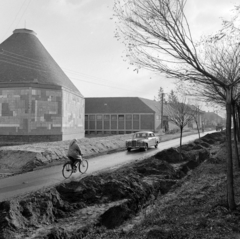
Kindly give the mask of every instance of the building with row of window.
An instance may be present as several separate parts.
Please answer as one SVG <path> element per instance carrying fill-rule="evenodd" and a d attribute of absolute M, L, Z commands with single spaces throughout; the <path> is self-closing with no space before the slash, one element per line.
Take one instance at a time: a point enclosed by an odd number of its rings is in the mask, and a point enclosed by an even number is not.
<path fill-rule="evenodd" d="M 160 128 L 161 118 L 161 106 L 159 102 L 154 101 L 137 97 L 102 97 L 97 98 L 85 98 L 85 134 L 123 134 L 135 132 L 143 130 L 155 131 Z"/>
<path fill-rule="evenodd" d="M 159 132 L 160 130 L 167 131 L 175 129 L 179 129 L 179 127 L 172 122 L 169 122 L 168 115 L 169 105 L 163 105 L 163 116 L 161 116 L 162 109 L 161 103 L 154 100 L 151 100 L 138 97 L 98 97 L 94 98 L 85 98 L 85 134 L 123 134 L 146 130 L 155 132 Z M 187 124 L 183 129 L 192 128 L 197 128 L 196 122 L 193 120 Z M 202 127 L 203 113 L 204 112 L 200 111 L 199 112 L 197 120 L 200 128 Z M 192 108 L 195 106 L 191 106 Z"/>

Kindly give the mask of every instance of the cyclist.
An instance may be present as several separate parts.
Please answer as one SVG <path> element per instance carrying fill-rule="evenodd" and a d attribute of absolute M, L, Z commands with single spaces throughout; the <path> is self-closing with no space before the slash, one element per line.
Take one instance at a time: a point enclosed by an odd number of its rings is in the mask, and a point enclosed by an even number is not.
<path fill-rule="evenodd" d="M 77 143 L 77 141 L 78 140 L 74 139 L 70 142 L 68 151 L 67 156 L 71 161 L 73 170 L 75 172 L 77 168 L 76 166 L 76 162 L 80 161 L 81 163 L 82 158 L 82 154 L 80 148 Z"/>

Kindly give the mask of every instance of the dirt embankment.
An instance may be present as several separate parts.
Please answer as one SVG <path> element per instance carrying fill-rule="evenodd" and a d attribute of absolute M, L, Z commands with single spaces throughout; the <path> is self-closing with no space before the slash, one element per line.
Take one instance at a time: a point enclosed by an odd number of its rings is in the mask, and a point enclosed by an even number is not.
<path fill-rule="evenodd" d="M 56 186 L 56 187 L 38 191 L 33 193 L 0 203 L 0 238 L 87 238 L 108 238 L 95 236 L 99 233 L 99 228 L 115 229 L 134 219 L 136 215 L 153 203 L 162 195 L 168 195 L 169 190 L 174 187 L 179 188 L 190 171 L 206 160 L 210 160 L 211 145 L 218 144 L 224 140 L 224 135 L 220 133 L 213 134 L 204 136 L 203 138 L 183 147 L 182 157 L 180 157 L 177 149 L 172 148 L 158 153 L 152 157 L 136 163 L 132 163 L 119 169 L 99 174 L 88 176 L 78 181 L 73 181 Z"/>
<path fill-rule="evenodd" d="M 30 171 L 44 167 L 59 164 L 63 164 L 63 161 L 66 160 L 66 155 L 70 141 L 62 141 L 58 142 L 38 143 L 20 145 L 0 147 L 0 178 L 14 174 Z M 92 157 L 125 149 L 125 141 L 133 136 L 130 134 L 125 135 L 117 135 L 105 137 L 87 138 L 79 139 L 78 142 L 81 148 L 83 154 L 85 158 Z M 179 137 L 179 133 L 174 135 L 165 135 L 159 137 L 164 141 Z M 184 132 L 184 135 L 187 135 L 197 133 L 193 131 L 194 132 Z"/>
<path fill-rule="evenodd" d="M 25 172 L 49 165 L 60 164 L 66 159 L 66 155 L 70 141 L 62 141 L 60 142 L 38 143 L 21 145 L 13 146 L 0 147 L 0 177 L 2 174 L 2 177 L 6 175 Z M 85 158 L 90 157 L 97 155 L 114 151 L 120 150 L 124 148 L 126 139 L 130 138 L 132 135 L 117 135 L 113 136 L 98 138 L 87 138 L 79 139 L 78 142 L 81 147 L 82 152 Z"/>

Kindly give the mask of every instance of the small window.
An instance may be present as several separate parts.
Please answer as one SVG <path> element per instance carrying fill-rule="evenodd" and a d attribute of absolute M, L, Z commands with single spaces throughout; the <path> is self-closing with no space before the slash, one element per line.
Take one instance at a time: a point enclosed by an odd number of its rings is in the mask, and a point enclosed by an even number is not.
<path fill-rule="evenodd" d="M 110 115 L 104 115 L 104 119 L 105 121 L 109 121 L 110 119 Z"/>
<path fill-rule="evenodd" d="M 95 115 L 89 115 L 89 120 L 94 121 L 95 119 Z"/>
<path fill-rule="evenodd" d="M 134 121 L 138 121 L 139 119 L 139 115 L 133 115 L 133 119 Z"/>
<path fill-rule="evenodd" d="M 119 121 L 124 121 L 124 115 L 119 115 L 118 118 Z"/>
<path fill-rule="evenodd" d="M 112 121 L 117 121 L 117 115 L 112 115 L 111 118 Z"/>
<path fill-rule="evenodd" d="M 96 116 L 97 120 L 102 120 L 102 115 L 98 115 Z"/>
<path fill-rule="evenodd" d="M 132 115 L 126 115 L 126 120 L 131 121 L 132 119 Z"/>

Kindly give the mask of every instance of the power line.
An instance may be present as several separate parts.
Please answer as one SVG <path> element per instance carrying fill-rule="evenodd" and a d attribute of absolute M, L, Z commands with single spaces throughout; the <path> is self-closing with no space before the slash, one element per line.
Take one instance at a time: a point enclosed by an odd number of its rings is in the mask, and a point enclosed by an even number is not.
<path fill-rule="evenodd" d="M 22 61 L 23 59 L 21 58 L 24 58 L 25 61 L 29 61 L 31 60 L 30 64 L 31 62 L 32 64 L 32 61 L 38 62 L 40 63 L 36 63 L 34 64 L 44 65 L 49 68 L 49 65 L 48 65 L 43 62 L 42 61 L 31 58 L 18 54 L 8 51 L 4 49 L 2 49 L 3 53 L 7 53 L 6 56 L 12 57 L 18 59 Z M 90 75 L 80 72 L 70 69 L 63 67 L 60 68 L 64 69 L 72 74 L 83 76 L 91 79 L 100 80 L 104 80 L 104 81 L 108 79 L 105 79 L 94 76 Z M 10 56 L 13 55 L 15 56 Z"/>
<path fill-rule="evenodd" d="M 107 87 L 114 88 L 127 91 L 136 92 L 141 93 L 143 92 L 134 91 L 124 88 L 122 88 L 118 87 L 105 84 L 98 83 L 85 80 L 82 80 L 78 78 L 70 77 L 68 77 L 74 80 L 77 80 L 93 84 Z"/>
<path fill-rule="evenodd" d="M 118 89 L 125 90 L 133 92 L 143 93 L 142 92 L 136 91 L 131 90 L 115 86 L 113 86 L 106 84 L 93 82 L 79 79 L 80 78 L 77 78 L 69 76 L 69 78 L 76 79 L 80 80 L 81 81 L 87 82 L 93 84 L 104 86 L 105 86 Z M 75 74 L 79 75 L 78 76 L 87 78 L 95 80 L 104 80 L 103 78 L 99 78 L 94 76 L 92 76 L 82 73 L 79 72 Z"/>
<path fill-rule="evenodd" d="M 39 69 L 27 66 L 18 64 L 18 63 L 11 62 L 4 60 L 0 59 L 0 61 L 5 63 L 14 65 L 26 68 L 39 71 L 48 72 L 40 69 Z"/>
<path fill-rule="evenodd" d="M 31 62 L 32 64 L 32 61 L 38 62 L 40 63 L 36 63 L 34 64 L 39 64 L 41 67 L 41 64 L 48 68 L 49 68 L 49 65 L 48 65 L 43 62 L 42 61 L 31 58 L 18 54 L 8 51 L 4 49 L 2 49 L 3 53 L 7 53 L 9 57 L 13 57 L 17 59 L 24 60 L 22 59 L 23 57 L 25 61 L 29 61 L 31 60 L 30 64 Z M 80 72 L 70 69 L 63 67 L 60 68 L 64 69 L 72 74 L 79 75 L 81 76 L 79 77 L 85 77 L 96 80 L 100 80 L 107 81 L 105 80 L 109 81 L 107 79 L 101 78 L 94 76 L 90 75 Z M 11 56 L 11 54 L 13 55 L 15 56 Z M 71 73 L 72 72 L 74 73 Z"/>
<path fill-rule="evenodd" d="M 61 68 L 64 69 L 66 71 L 67 71 L 72 74 L 79 75 L 83 75 L 85 77 L 92 78 L 98 80 L 106 80 L 108 79 L 101 78 L 94 76 L 84 73 L 73 70 L 68 69 L 64 67 Z"/>
<path fill-rule="evenodd" d="M 107 81 L 109 80 L 107 79 L 105 79 L 94 76 L 89 75 L 79 72 L 79 73 L 72 74 L 77 76 L 80 77 L 82 77 L 94 80 Z M 70 73 L 65 70 L 67 74 L 71 74 L 73 73 Z"/>
<path fill-rule="evenodd" d="M 44 70 L 27 65 L 27 64 L 27 63 L 20 64 L 15 62 L 11 62 L 11 59 L 10 61 L 5 59 L 5 60 L 0 58 L 0 62 L 4 62 L 5 63 L 10 64 L 21 67 L 26 68 L 33 70 L 41 71 L 46 73 L 50 71 L 48 70 Z M 69 77 L 69 78 L 74 80 L 86 82 L 88 83 L 102 86 L 107 87 L 123 90 L 128 91 L 141 93 L 141 92 L 129 90 L 129 89 L 122 88 L 115 86 L 113 86 L 105 84 L 98 83 L 85 80 L 80 79 L 75 77 Z M 26 64 L 26 65 L 22 65 L 25 64 Z"/>
<path fill-rule="evenodd" d="M 28 62 L 32 64 L 41 65 L 39 66 L 46 65 L 44 66 L 49 67 L 49 65 L 48 65 L 43 62 L 39 60 L 36 60 L 32 58 L 26 57 L 22 55 L 18 54 L 2 49 L 4 55 L 18 59 L 22 61 L 22 60 Z M 105 79 L 90 75 L 80 72 L 70 69 L 64 67 L 60 67 L 71 74 L 73 74 L 83 76 L 92 79 L 98 80 L 102 80 L 106 81 L 108 79 Z M 38 63 L 34 63 L 31 61 L 34 61 Z M 15 56 L 10 56 L 13 55 Z M 25 59 L 22 59 L 23 58 Z"/>
<path fill-rule="evenodd" d="M 11 58 L 11 57 L 17 60 L 21 60 L 21 64 L 23 60 L 25 64 L 29 63 L 39 65 L 42 67 L 44 67 L 40 64 L 44 64 L 45 66 L 45 67 L 49 68 L 49 65 L 47 65 L 41 61 L 40 60 L 36 60 L 32 58 L 26 57 L 22 55 L 11 52 L 3 49 L 1 54 L 7 56 Z M 73 74 L 74 74 L 81 77 L 86 77 L 90 79 L 97 80 L 108 80 L 106 79 L 105 79 L 90 75 L 83 73 L 70 69 L 63 67 L 61 68 L 67 70 L 65 71 L 73 72 Z M 89 81 L 80 79 L 78 78 L 69 76 L 69 78 L 76 80 L 77 80 L 90 83 L 90 84 L 94 84 L 104 86 L 125 90 L 129 91 L 129 89 L 125 89 L 120 87 L 99 83 Z M 141 93 L 142 92 L 134 91 L 130 90 L 130 91 L 135 92 Z M 30 60 L 32 61 L 36 61 L 37 63 L 30 62 Z M 18 66 L 20 66 L 25 67 L 22 65 L 18 64 Z M 30 66 L 31 69 L 33 69 L 33 66 Z M 41 69 L 37 69 L 35 70 L 39 70 Z M 15 62 L 14 64 L 16 64 Z M 46 72 L 45 70 L 44 72 Z M 25 59 L 22 59 L 23 58 Z M 29 66 L 28 67 L 29 69 Z"/>
<path fill-rule="evenodd" d="M 28 64 L 38 67 L 43 67 L 43 64 L 31 62 L 30 60 L 21 59 L 21 64 L 22 63 L 24 64 Z M 8 56 L 11 60 L 15 61 L 19 61 L 20 59 L 17 57 L 16 57 L 6 54 L 3 52 L 4 53 L 0 53 L 0 55 L 2 55 L 4 57 L 8 58 Z M 44 67 L 47 67 L 48 66 L 46 63 Z"/>
<path fill-rule="evenodd" d="M 17 13 L 15 16 L 14 20 L 12 22 L 9 26 L 6 32 L 4 33 L 3 37 L 4 39 L 6 35 L 9 30 L 17 18 L 17 17 L 25 3 L 28 1 L 26 0 L 22 3 L 22 4 Z"/>
<path fill-rule="evenodd" d="M 43 61 L 34 59 L 35 58 L 30 58 L 23 55 L 18 54 L 13 52 L 8 51 L 4 49 L 1 49 L 2 52 L 4 53 L 4 52 L 9 54 L 11 57 L 11 54 L 15 56 L 17 59 L 17 57 L 22 60 L 23 57 L 24 59 L 33 61 L 38 62 L 42 64 L 45 64 Z"/>
<path fill-rule="evenodd" d="M 41 64 L 37 63 L 30 62 L 30 60 L 28 60 L 22 59 L 18 57 L 12 56 L 8 54 L 3 53 L 6 52 L 8 52 L 4 50 L 0 55 L 7 58 L 7 59 L 0 59 L 2 61 L 6 63 L 17 65 L 21 67 L 26 67 L 31 69 L 40 70 L 42 69 L 37 68 L 33 68 L 36 67 L 43 67 Z M 72 72 L 77 72 L 74 74 L 80 74 L 80 77 L 82 77 L 81 74 L 85 77 L 95 79 L 101 79 L 99 78 L 75 71 Z M 50 68 L 50 69 L 52 68 L 48 66 L 50 65 L 45 65 L 44 67 Z M 94 83 L 96 82 L 85 81 L 85 82 Z M 20 63 L 19 65 L 19 60 L 21 59 L 21 65 Z M 75 78 L 70 76 L 69 76 L 69 78 Z M 9 60 L 7 57 L 11 58 Z M 100 85 L 104 85 L 105 84 L 100 84 Z M 99 85 L 99 83 L 95 83 L 97 84 Z M 106 85 L 104 86 L 108 86 L 110 85 Z M 17 54 L 16 54 L 14 55 L 19 55 Z M 37 62 L 42 62 L 40 61 L 39 61 Z M 46 72 L 46 70 L 43 71 Z M 76 78 L 74 79 L 79 79 L 77 78 Z M 17 64 L 16 62 L 17 61 Z"/>
<path fill-rule="evenodd" d="M 22 18 L 27 10 L 30 4 L 31 0 L 29 0 L 29 1 L 23 13 L 18 22 L 17 27 L 19 23 Z"/>

